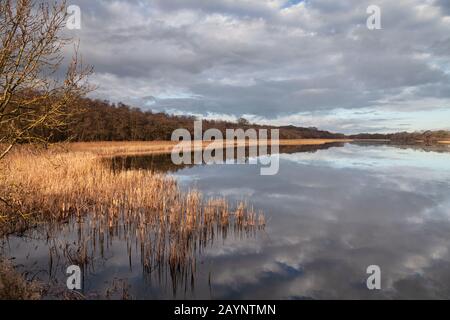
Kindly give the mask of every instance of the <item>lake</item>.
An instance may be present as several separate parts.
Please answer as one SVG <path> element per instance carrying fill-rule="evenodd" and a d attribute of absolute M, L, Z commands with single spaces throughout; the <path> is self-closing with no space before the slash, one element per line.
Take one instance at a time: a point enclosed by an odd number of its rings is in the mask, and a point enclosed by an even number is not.
<path fill-rule="evenodd" d="M 83 271 L 83 294 L 89 298 L 120 298 L 125 295 L 137 299 L 439 299 L 450 299 L 450 150 L 448 146 L 422 148 L 363 143 L 280 148 L 280 172 L 273 176 L 261 176 L 259 165 L 237 164 L 208 164 L 180 167 L 173 165 L 169 156 L 144 156 L 112 159 L 111 170 L 126 170 L 134 168 L 166 172 L 178 180 L 182 189 L 198 189 L 206 197 L 225 196 L 232 205 L 244 200 L 256 210 L 262 210 L 266 217 L 266 228 L 249 232 L 229 231 L 215 234 L 205 246 L 198 249 L 195 264 L 187 271 L 179 272 L 166 267 L 148 269 L 143 264 L 141 245 L 134 236 L 135 230 L 128 228 L 108 232 L 101 238 L 95 233 L 85 233 L 91 224 L 89 219 L 73 218 L 57 226 L 45 224 L 19 235 L 10 236 L 2 241 L 1 252 L 30 277 L 61 286 L 65 286 L 65 270 L 73 261 L 73 255 L 87 234 L 91 237 L 89 245 L 82 247 L 89 252 Z M 369 290 L 366 284 L 367 266 L 378 265 L 381 271 L 381 290 Z"/>

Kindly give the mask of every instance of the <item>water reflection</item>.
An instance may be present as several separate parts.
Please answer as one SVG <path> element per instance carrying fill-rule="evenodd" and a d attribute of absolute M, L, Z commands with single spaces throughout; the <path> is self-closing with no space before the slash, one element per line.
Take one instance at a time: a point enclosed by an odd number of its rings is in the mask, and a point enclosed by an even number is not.
<path fill-rule="evenodd" d="M 231 298 L 283 298 L 287 299 L 308 298 L 369 298 L 450 298 L 450 292 L 450 160 L 450 154 L 401 149 L 390 146 L 367 146 L 347 145 L 343 148 L 323 150 L 313 154 L 302 153 L 281 155 L 280 173 L 273 177 L 260 177 L 256 169 L 249 166 L 198 167 L 178 172 L 176 176 L 187 186 L 193 183 L 201 190 L 223 194 L 230 198 L 249 197 L 253 203 L 268 213 L 268 237 L 263 243 L 232 246 L 232 254 L 225 248 L 222 254 L 210 253 L 217 267 L 214 288 L 218 297 Z M 373 264 L 380 265 L 382 272 L 382 291 L 369 291 L 366 287 L 366 267 Z M 239 259 L 239 271 L 229 272 L 234 266 Z M 211 187 L 221 181 L 219 189 Z"/>
<path fill-rule="evenodd" d="M 355 141 L 350 143 L 362 147 L 387 146 L 393 147 L 397 149 L 410 150 L 424 151 L 429 152 L 446 153 L 450 153 L 450 145 L 446 144 L 433 144 L 429 145 L 425 144 L 399 144 L 395 142 L 381 141 Z"/>
<path fill-rule="evenodd" d="M 156 154 L 152 155 L 122 156 L 113 157 L 110 159 L 106 159 L 106 163 L 110 166 L 113 171 L 127 170 L 134 169 L 151 170 L 157 172 L 174 173 L 183 169 L 193 167 L 194 165 L 185 164 L 177 165 L 172 162 L 170 154 Z M 307 153 L 314 153 L 320 150 L 324 150 L 335 147 L 343 147 L 345 143 L 336 142 L 334 143 L 327 143 L 320 145 L 304 145 L 282 146 L 279 147 L 279 153 L 282 154 Z M 224 150 L 225 161 L 232 160 L 243 163 L 248 163 L 249 157 L 249 148 L 238 148 L 243 150 L 244 159 L 237 159 L 237 155 L 240 154 L 237 147 L 236 147 L 233 154 L 233 158 L 231 158 L 230 153 L 226 153 L 227 149 Z M 271 154 L 270 147 L 267 153 Z M 203 162 L 204 165 L 209 163 Z M 256 152 L 260 152 L 259 148 Z M 191 162 L 193 163 L 193 158 Z"/>
<path fill-rule="evenodd" d="M 125 283 L 121 273 L 114 277 L 106 270 L 117 263 L 124 269 L 128 266 L 128 275 L 134 274 L 134 269 L 140 269 L 143 284 L 151 287 L 155 284 L 161 288 L 171 288 L 173 297 L 177 297 L 177 291 L 181 290 L 184 294 L 194 292 L 197 262 L 203 251 L 212 245 L 216 241 L 224 241 L 229 237 L 243 239 L 255 237 L 259 231 L 264 230 L 263 216 L 259 216 L 247 209 L 242 202 L 234 211 L 223 198 L 209 199 L 202 207 L 199 193 L 191 192 L 185 204 L 186 218 L 186 222 L 180 226 L 177 221 L 157 221 L 143 210 L 135 212 L 126 210 L 95 212 L 89 215 L 70 216 L 64 223 L 46 223 L 33 230 L 29 230 L 18 236 L 10 236 L 2 242 L 3 254 L 18 259 L 25 267 L 27 273 L 35 273 L 40 279 L 51 283 L 53 287 L 63 283 L 65 270 L 70 265 L 77 265 L 83 270 L 83 293 L 90 297 L 102 297 L 110 295 L 111 288 L 98 289 L 102 286 L 97 277 L 99 271 Z M 189 221 L 189 216 L 202 221 Z M 190 214 L 193 209 L 202 211 Z M 166 219 L 172 220 L 172 213 Z"/>
<path fill-rule="evenodd" d="M 263 209 L 268 220 L 266 229 L 255 236 L 230 229 L 227 234 L 216 232 L 214 239 L 205 245 L 194 244 L 203 253 L 196 258 L 195 287 L 193 291 L 189 275 L 179 276 L 180 282 L 176 296 L 173 290 L 170 267 L 165 273 L 145 272 L 136 235 L 119 225 L 111 236 L 106 225 L 103 254 L 99 254 L 100 247 L 97 242 L 95 254 L 87 253 L 89 263 L 86 290 L 104 292 L 113 278 L 126 278 L 131 295 L 138 298 L 249 299 L 322 299 L 326 298 L 349 299 L 395 299 L 450 299 L 450 153 L 382 145 L 347 144 L 341 147 L 288 152 L 282 151 L 280 157 L 280 173 L 274 176 L 260 176 L 258 166 L 236 165 L 212 165 L 185 167 L 171 172 L 186 190 L 194 186 L 207 196 L 220 197 L 225 196 L 234 203 L 247 198 L 255 207 Z M 11 237 L 3 249 L 27 270 L 49 270 L 64 280 L 64 270 L 58 269 L 54 265 L 67 266 L 67 256 L 53 254 L 50 243 L 75 243 L 69 248 L 72 257 L 77 250 L 79 229 L 93 242 L 94 238 L 88 221 L 75 221 L 67 224 L 49 234 L 48 239 L 34 239 L 39 233 L 36 229 L 26 238 Z M 374 264 L 379 265 L 382 273 L 382 291 L 369 291 L 366 286 L 366 267 Z M 52 268 L 47 267 L 51 256 Z"/>

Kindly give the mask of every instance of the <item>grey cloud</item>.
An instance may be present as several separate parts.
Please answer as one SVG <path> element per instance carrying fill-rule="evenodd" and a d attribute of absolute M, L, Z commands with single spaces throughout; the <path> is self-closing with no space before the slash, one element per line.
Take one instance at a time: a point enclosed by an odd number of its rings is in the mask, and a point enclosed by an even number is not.
<path fill-rule="evenodd" d="M 170 1 L 162 0 L 155 0 L 154 2 L 157 7 L 164 10 L 174 11 L 187 10 L 199 10 L 206 13 L 212 13 L 225 14 L 243 17 L 268 17 L 274 15 L 273 11 L 268 7 L 266 2 L 257 0 L 249 1 L 241 1 L 217 0 L 213 1 L 191 0 L 174 0 Z"/>
<path fill-rule="evenodd" d="M 211 112 L 234 115 L 250 114 L 269 118 L 275 116 L 340 108 L 352 109 L 385 106 L 402 99 L 413 108 L 415 103 L 424 97 L 431 96 L 437 99 L 440 107 L 450 105 L 448 94 L 450 55 L 448 48 L 450 22 L 444 18 L 447 1 L 438 1 L 428 6 L 417 0 L 375 1 L 382 9 L 382 30 L 369 31 L 365 25 L 367 16 L 366 7 L 374 1 L 304 1 L 297 4 L 286 1 L 204 1 L 194 0 L 116 1 L 112 2 L 77 0 L 83 11 L 83 28 L 79 33 L 85 61 L 94 64 L 98 79 L 113 79 L 114 86 L 108 87 L 108 83 L 100 83 L 103 87 L 102 94 L 141 106 L 145 104 L 147 96 L 154 96 L 156 100 L 150 107 L 159 110 L 171 109 L 204 114 Z M 407 87 L 409 94 L 403 94 Z"/>
<path fill-rule="evenodd" d="M 435 4 L 438 6 L 439 6 L 443 13 L 449 16 L 450 16 L 450 0 L 436 0 Z"/>

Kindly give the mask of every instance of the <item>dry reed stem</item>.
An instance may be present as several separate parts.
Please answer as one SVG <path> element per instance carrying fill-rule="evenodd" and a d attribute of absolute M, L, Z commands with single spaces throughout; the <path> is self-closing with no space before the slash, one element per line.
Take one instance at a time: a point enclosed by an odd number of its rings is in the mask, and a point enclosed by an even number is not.
<path fill-rule="evenodd" d="M 179 142 L 169 141 L 125 141 L 121 142 L 81 142 L 55 145 L 54 148 L 63 148 L 75 152 L 88 152 L 103 156 L 133 155 L 154 154 L 169 154 L 172 150 Z M 338 142 L 351 142 L 351 139 L 280 139 L 277 145 L 284 146 L 307 145 L 319 145 Z M 244 141 L 235 141 L 234 146 L 244 142 L 246 146 L 252 146 L 261 144 L 263 141 L 249 140 Z M 204 149 L 212 142 L 204 141 L 200 148 Z M 214 143 L 218 143 L 222 142 L 222 145 L 226 146 L 226 140 L 221 141 L 217 141 Z M 269 138 L 267 145 L 271 145 L 272 142 Z M 193 151 L 198 149 L 191 144 Z M 185 145 L 189 145 L 191 142 L 184 142 Z"/>
<path fill-rule="evenodd" d="M 179 282 L 188 280 L 195 272 L 196 254 L 208 245 L 219 234 L 226 236 L 230 227 L 235 232 L 250 233 L 266 225 L 263 213 L 257 214 L 242 202 L 238 204 L 236 211 L 231 210 L 226 200 L 222 198 L 210 199 L 203 199 L 201 193 L 195 190 L 187 192 L 181 192 L 175 180 L 164 175 L 145 170 L 134 170 L 113 172 L 98 155 L 85 152 L 66 152 L 46 151 L 34 154 L 25 150 L 9 155 L 6 175 L 0 179 L 0 191 L 15 199 L 13 207 L 3 207 L 2 214 L 10 223 L 0 223 L 0 234 L 6 232 L 8 225 L 15 225 L 11 230 L 24 229 L 30 226 L 29 219 L 17 218 L 16 209 L 29 215 L 36 221 L 53 222 L 57 229 L 61 221 L 77 220 L 79 240 L 76 248 L 62 245 L 53 251 L 60 251 L 70 263 L 88 267 L 98 249 L 102 255 L 112 238 L 125 239 L 130 256 L 133 243 L 140 246 L 141 260 L 143 267 L 147 272 L 168 269 L 174 284 L 174 291 Z M 14 185 L 15 191 L 9 188 Z"/>

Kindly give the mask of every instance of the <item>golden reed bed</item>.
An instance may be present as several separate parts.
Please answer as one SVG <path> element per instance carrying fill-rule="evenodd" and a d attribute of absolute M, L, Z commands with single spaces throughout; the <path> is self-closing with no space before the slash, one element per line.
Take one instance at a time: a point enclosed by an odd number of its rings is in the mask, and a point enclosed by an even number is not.
<path fill-rule="evenodd" d="M 119 210 L 126 212 L 143 212 L 149 216 L 151 223 L 159 223 L 161 227 L 174 226 L 187 229 L 194 229 L 211 220 L 205 207 L 209 203 L 207 198 L 203 200 L 201 195 L 198 191 L 181 192 L 175 180 L 164 175 L 144 170 L 133 170 L 114 173 L 102 160 L 100 156 L 91 152 L 69 151 L 65 152 L 57 150 L 49 151 L 33 151 L 25 147 L 8 156 L 4 163 L 0 177 L 0 190 L 8 205 L 1 203 L 2 209 L 0 218 L 4 221 L 17 217 L 26 222 L 27 218 L 38 217 L 49 219 L 64 219 L 71 214 L 95 213 L 99 211 L 113 214 Z M 250 226 L 264 224 L 264 217 L 244 208 L 239 220 L 241 224 Z M 236 215 L 236 211 L 231 213 L 225 201 L 215 203 L 220 205 L 214 214 L 216 219 L 226 221 L 225 217 Z M 159 151 L 158 144 L 150 144 Z M 198 197 L 198 201 L 191 200 Z M 73 151 L 80 147 L 75 146 Z"/>
<path fill-rule="evenodd" d="M 144 271 L 153 274 L 153 270 L 159 270 L 158 274 L 165 270 L 169 271 L 175 289 L 179 284 L 195 274 L 197 254 L 216 238 L 230 233 L 251 235 L 265 227 L 265 218 L 263 212 L 257 212 L 243 202 L 231 204 L 224 198 L 204 198 L 201 193 L 195 190 L 184 192 L 180 190 L 176 181 L 168 176 L 145 170 L 134 170 L 114 172 L 107 166 L 101 156 L 91 152 L 29 149 L 21 148 L 8 156 L 2 167 L 0 174 L 0 193 L 3 200 L 0 204 L 0 236 L 12 233 L 24 232 L 31 227 L 38 227 L 41 223 L 48 237 L 52 237 L 62 222 L 75 221 L 83 235 L 78 241 L 75 250 L 68 250 L 69 245 L 53 250 L 58 251 L 71 263 L 82 266 L 88 266 L 99 247 L 103 251 L 106 240 L 116 238 L 125 241 L 130 249 L 135 243 L 140 243 L 140 255 Z"/>
<path fill-rule="evenodd" d="M 55 148 L 62 147 L 72 151 L 83 152 L 91 152 L 99 155 L 108 156 L 132 155 L 155 154 L 166 154 L 171 152 L 174 146 L 178 144 L 178 142 L 168 141 L 126 141 L 122 142 L 83 142 L 55 145 Z M 280 146 L 309 145 L 318 145 L 337 142 L 350 142 L 353 140 L 335 139 L 282 139 L 278 141 Z M 245 143 L 246 146 L 258 144 L 258 141 L 248 140 Z M 211 142 L 202 142 L 202 148 L 205 148 Z M 272 142 L 268 139 L 268 146 Z M 238 145 L 239 141 L 236 141 L 234 145 Z"/>

